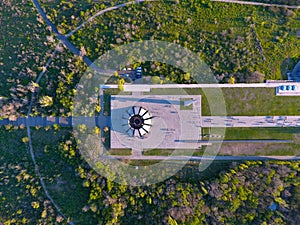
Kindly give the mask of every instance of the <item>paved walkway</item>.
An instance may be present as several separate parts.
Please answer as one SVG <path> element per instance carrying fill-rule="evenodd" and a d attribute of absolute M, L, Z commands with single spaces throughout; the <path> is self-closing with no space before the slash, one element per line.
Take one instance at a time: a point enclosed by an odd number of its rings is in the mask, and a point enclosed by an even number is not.
<path fill-rule="evenodd" d="M 10 124 L 14 126 L 23 126 L 27 127 L 28 126 L 30 127 L 39 126 L 41 127 L 58 125 L 62 127 L 70 127 L 74 124 L 84 124 L 88 127 L 95 127 L 95 125 L 101 128 L 103 128 L 107 126 L 110 126 L 110 118 L 106 116 L 99 116 L 95 117 L 33 117 L 25 118 L 27 117 L 18 118 L 14 121 L 7 119 L 0 120 L 0 126 L 4 126 Z"/>
<path fill-rule="evenodd" d="M 158 88 L 162 89 L 191 88 L 273 88 L 278 87 L 282 85 L 293 85 L 296 83 L 294 82 L 276 82 L 272 83 L 249 83 L 227 84 L 216 84 L 218 83 L 212 84 L 159 84 L 155 85 L 147 84 L 125 84 L 124 87 L 124 91 L 133 92 L 137 91 L 138 92 L 148 92 L 152 89 Z M 101 85 L 100 88 L 103 89 L 107 89 L 112 88 L 117 89 L 119 85 L 113 85 L 107 84 L 105 85 Z"/>
<path fill-rule="evenodd" d="M 72 124 L 72 118 L 70 117 L 66 118 L 58 117 L 30 117 L 28 118 L 24 117 L 20 117 L 22 118 L 17 118 L 17 120 L 13 121 L 6 119 L 0 120 L 0 125 L 8 125 L 10 124 L 14 126 L 52 126 L 56 124 L 56 125 L 63 126 L 71 126 Z"/>
<path fill-rule="evenodd" d="M 164 160 L 177 161 L 192 160 L 197 161 L 202 160 L 206 160 L 211 161 L 209 160 L 236 161 L 252 160 L 256 161 L 275 160 L 300 160 L 300 156 L 198 156 L 148 156 L 100 156 L 110 159 L 116 159 L 116 158 L 121 159 L 125 159 L 146 160 Z"/>
<path fill-rule="evenodd" d="M 300 127 L 300 116 L 203 116 L 202 119 L 202 127 Z"/>
<path fill-rule="evenodd" d="M 202 116 L 201 119 L 201 126 L 204 127 L 300 127 L 300 116 Z M 94 127 L 95 125 L 101 128 L 103 128 L 107 126 L 111 127 L 110 117 L 100 114 L 100 116 L 92 117 L 33 117 L 25 118 L 27 117 L 18 118 L 14 121 L 7 119 L 0 120 L 0 125 L 6 125 L 10 124 L 14 126 L 42 126 L 49 126 L 58 125 L 63 127 L 72 126 L 72 124 L 84 124 L 88 127 Z"/>
<path fill-rule="evenodd" d="M 287 140 L 269 139 L 254 139 L 242 140 L 244 139 L 238 140 L 224 140 L 220 139 L 222 140 L 208 140 L 210 141 L 202 140 L 180 140 L 180 142 L 193 143 L 200 143 L 206 145 L 204 144 L 210 145 L 216 143 L 293 143 L 293 140 Z"/>

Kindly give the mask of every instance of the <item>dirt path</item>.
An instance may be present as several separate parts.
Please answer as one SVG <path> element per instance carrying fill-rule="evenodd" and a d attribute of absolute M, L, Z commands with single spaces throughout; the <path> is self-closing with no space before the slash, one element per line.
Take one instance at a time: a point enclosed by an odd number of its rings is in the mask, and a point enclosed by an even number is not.
<path fill-rule="evenodd" d="M 138 4 L 144 2 L 159 1 L 157 0 L 134 0 L 136 1 L 132 1 L 117 5 L 104 9 L 98 12 L 94 15 L 89 18 L 89 19 L 85 21 L 80 25 L 72 31 L 64 36 L 69 37 L 75 33 L 86 25 L 91 22 L 97 17 L 107 12 L 111 11 L 124 7 L 128 5 L 134 4 Z"/>
<path fill-rule="evenodd" d="M 84 62 L 89 66 L 93 65 L 92 64 L 92 61 L 86 56 L 82 56 L 81 51 L 74 45 L 69 41 L 67 37 L 60 33 L 53 23 L 49 20 L 45 12 L 41 7 L 38 1 L 36 0 L 32 0 L 33 3 L 35 7 L 38 11 L 47 25 L 51 27 L 52 31 L 62 44 L 63 44 L 74 54 L 78 56 L 81 56 Z"/>
<path fill-rule="evenodd" d="M 133 158 L 136 160 L 165 160 L 176 161 L 193 160 L 197 161 L 202 160 L 207 160 L 209 161 L 214 160 L 235 161 L 244 161 L 248 160 L 255 161 L 276 160 L 300 160 L 300 156 L 141 156 L 137 156 Z M 120 159 L 124 159 L 128 160 L 132 159 L 132 156 L 108 156 L 110 157 L 104 156 L 109 159 L 110 158 L 115 160 L 116 158 Z"/>

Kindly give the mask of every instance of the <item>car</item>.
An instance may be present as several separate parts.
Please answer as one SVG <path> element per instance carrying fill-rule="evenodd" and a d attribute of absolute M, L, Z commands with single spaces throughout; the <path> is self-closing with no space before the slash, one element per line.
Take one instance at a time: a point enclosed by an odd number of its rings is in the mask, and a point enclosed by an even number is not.
<path fill-rule="evenodd" d="M 138 67 L 134 70 L 137 72 L 142 73 L 142 67 Z"/>
<path fill-rule="evenodd" d="M 293 85 L 292 88 L 293 91 L 297 90 L 297 86 Z"/>
<path fill-rule="evenodd" d="M 280 85 L 280 90 L 283 91 L 285 90 L 285 86 L 283 84 L 281 87 Z"/>
<path fill-rule="evenodd" d="M 290 91 L 291 90 L 291 86 L 289 85 L 287 85 L 286 88 L 287 91 Z"/>

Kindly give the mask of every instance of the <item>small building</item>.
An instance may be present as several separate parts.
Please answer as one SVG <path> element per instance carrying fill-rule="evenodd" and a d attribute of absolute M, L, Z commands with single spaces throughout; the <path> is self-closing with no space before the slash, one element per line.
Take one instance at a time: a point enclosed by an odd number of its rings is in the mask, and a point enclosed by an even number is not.
<path fill-rule="evenodd" d="M 291 80 L 295 81 L 296 82 L 300 82 L 300 60 L 295 66 L 293 70 L 288 74 L 288 79 Z"/>
<path fill-rule="evenodd" d="M 289 83 L 286 83 L 276 87 L 276 95 L 279 96 L 300 96 L 300 84 L 297 82 L 293 82 Z"/>

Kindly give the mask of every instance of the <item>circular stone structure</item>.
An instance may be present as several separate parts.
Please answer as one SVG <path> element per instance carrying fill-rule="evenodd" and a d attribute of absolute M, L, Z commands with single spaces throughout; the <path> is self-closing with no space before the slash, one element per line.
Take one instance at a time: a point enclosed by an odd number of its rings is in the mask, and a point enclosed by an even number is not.
<path fill-rule="evenodd" d="M 139 115 L 133 115 L 135 116 L 131 116 L 129 120 L 129 124 L 131 128 L 135 129 L 139 129 L 143 127 L 144 119 Z"/>
<path fill-rule="evenodd" d="M 149 133 L 152 125 L 152 118 L 153 118 L 149 112 L 149 111 L 142 107 L 134 106 L 128 111 L 129 117 L 128 122 L 129 128 L 127 131 L 127 133 L 131 136 L 136 136 L 141 138 L 145 136 L 145 135 Z"/>

